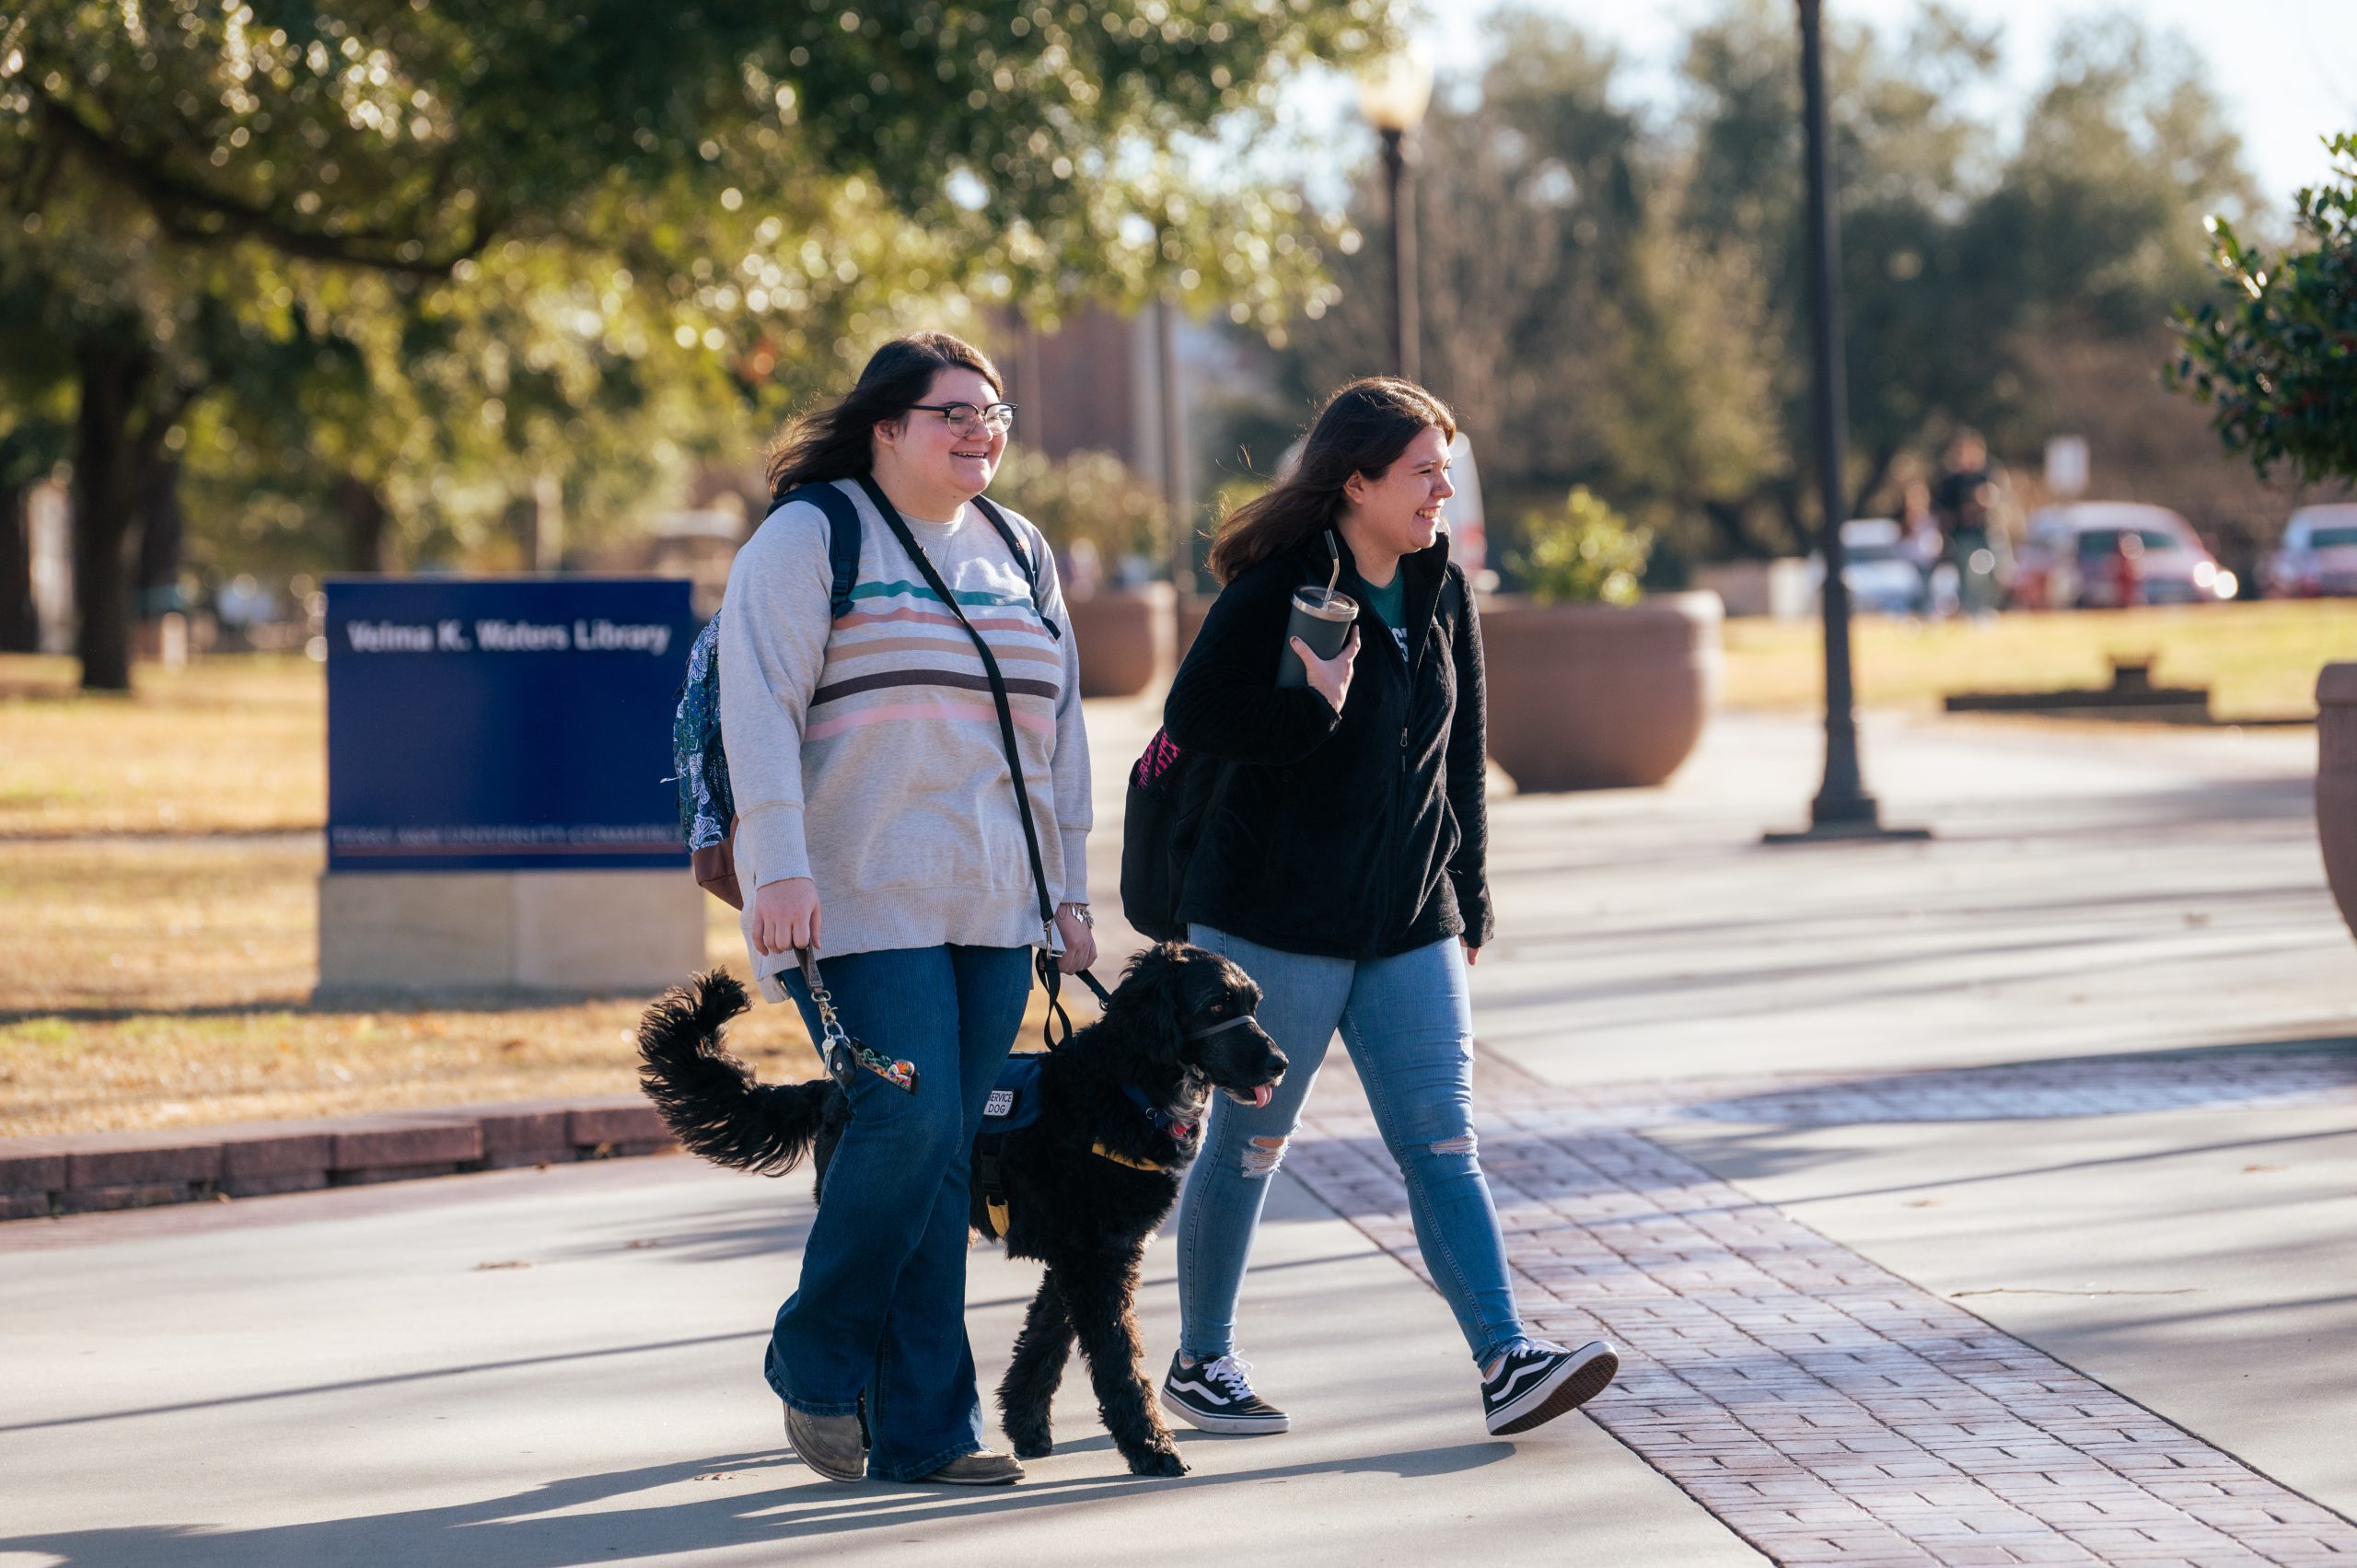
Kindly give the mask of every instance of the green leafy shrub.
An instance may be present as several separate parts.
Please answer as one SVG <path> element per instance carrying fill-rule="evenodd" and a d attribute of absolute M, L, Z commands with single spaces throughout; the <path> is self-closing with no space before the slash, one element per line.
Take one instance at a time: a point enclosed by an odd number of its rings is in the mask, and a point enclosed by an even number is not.
<path fill-rule="evenodd" d="M 2299 191 L 2294 222 L 2307 244 L 2273 262 L 2241 240 L 2223 218 L 2209 219 L 2225 303 L 2178 310 L 2180 354 L 2164 372 L 2168 383 L 2213 406 L 2212 425 L 2229 449 L 2246 454 L 2263 479 L 2277 462 L 2290 462 L 2307 482 L 2357 479 L 2357 134 L 2341 134 L 2329 141 L 2339 181 Z"/>
<path fill-rule="evenodd" d="M 1585 486 L 1576 486 L 1560 506 L 1527 512 L 1522 522 L 1527 549 L 1510 558 L 1510 565 L 1538 602 L 1596 602 L 1620 605 L 1634 602 L 1641 595 L 1641 581 L 1654 543 L 1651 529 L 1633 526 Z"/>
<path fill-rule="evenodd" d="M 1142 556 L 1158 571 L 1167 558 L 1167 517 L 1164 496 L 1109 452 L 1083 451 L 1059 461 L 1018 448 L 1005 458 L 990 494 L 1031 519 L 1058 551 L 1069 555 L 1074 545 L 1086 540 L 1109 573 L 1129 556 Z"/>

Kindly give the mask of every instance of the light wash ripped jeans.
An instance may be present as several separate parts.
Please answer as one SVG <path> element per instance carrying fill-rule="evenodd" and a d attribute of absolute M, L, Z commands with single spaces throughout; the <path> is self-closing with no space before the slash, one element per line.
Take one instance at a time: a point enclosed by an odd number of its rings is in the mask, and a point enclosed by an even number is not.
<path fill-rule="evenodd" d="M 1388 958 L 1362 961 L 1284 952 L 1197 923 L 1188 939 L 1238 963 L 1263 989 L 1258 1019 L 1292 1063 L 1267 1107 L 1253 1108 L 1215 1096 L 1202 1147 L 1186 1178 L 1178 1236 L 1182 1352 L 1195 1361 L 1233 1353 L 1236 1315 L 1247 1260 L 1269 1187 L 1339 1026 L 1386 1144 L 1404 1179 L 1419 1247 L 1479 1365 L 1526 1334 L 1513 1299 L 1502 1233 L 1478 1159 L 1471 1112 L 1472 1031 L 1466 964 L 1454 936 Z"/>

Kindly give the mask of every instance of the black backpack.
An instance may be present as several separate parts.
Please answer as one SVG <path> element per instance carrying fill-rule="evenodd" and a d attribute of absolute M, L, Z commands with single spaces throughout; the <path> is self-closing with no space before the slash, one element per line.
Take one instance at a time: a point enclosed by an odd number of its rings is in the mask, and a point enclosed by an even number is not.
<path fill-rule="evenodd" d="M 1155 941 L 1183 940 L 1186 934 L 1178 914 L 1186 871 L 1200 837 L 1202 815 L 1222 771 L 1217 760 L 1184 750 L 1158 728 L 1130 772 L 1125 807 L 1120 891 L 1125 920 L 1140 934 Z"/>

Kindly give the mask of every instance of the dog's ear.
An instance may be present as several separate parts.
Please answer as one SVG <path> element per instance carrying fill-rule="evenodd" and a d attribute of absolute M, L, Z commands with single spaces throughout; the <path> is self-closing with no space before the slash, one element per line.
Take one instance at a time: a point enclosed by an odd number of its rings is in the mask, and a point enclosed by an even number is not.
<path fill-rule="evenodd" d="M 1155 1040 L 1158 1055 L 1176 1062 L 1186 1046 L 1182 1021 L 1185 1016 L 1188 957 L 1198 950 L 1178 942 L 1164 942 L 1141 951 L 1127 967 L 1121 984 L 1113 993 L 1113 1011 L 1120 1014 L 1144 1038 Z"/>

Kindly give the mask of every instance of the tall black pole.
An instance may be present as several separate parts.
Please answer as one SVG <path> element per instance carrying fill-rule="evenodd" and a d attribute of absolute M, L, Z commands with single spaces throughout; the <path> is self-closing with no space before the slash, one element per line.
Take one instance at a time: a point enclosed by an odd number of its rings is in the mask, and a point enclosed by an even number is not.
<path fill-rule="evenodd" d="M 1183 598 L 1195 593 L 1191 507 L 1177 343 L 1178 308 L 1167 289 L 1157 299 L 1155 325 L 1157 375 L 1164 494 L 1169 530 L 1169 563 L 1174 588 Z"/>
<path fill-rule="evenodd" d="M 1393 362 L 1397 375 L 1411 382 L 1420 378 L 1420 369 L 1414 196 L 1403 129 L 1386 127 L 1380 131 L 1388 191 L 1394 291 Z"/>
<path fill-rule="evenodd" d="M 1873 830 L 1877 822 L 1877 804 L 1863 786 L 1855 726 L 1850 625 L 1841 525 L 1846 517 L 1843 457 L 1846 440 L 1842 350 L 1838 299 L 1838 222 L 1831 199 L 1830 156 L 1821 38 L 1821 0 L 1798 0 L 1805 137 L 1806 234 L 1810 308 L 1813 319 L 1814 401 L 1817 470 L 1821 511 L 1820 552 L 1825 565 L 1822 598 L 1827 742 L 1823 784 L 1812 805 L 1812 823 L 1818 830 Z"/>

